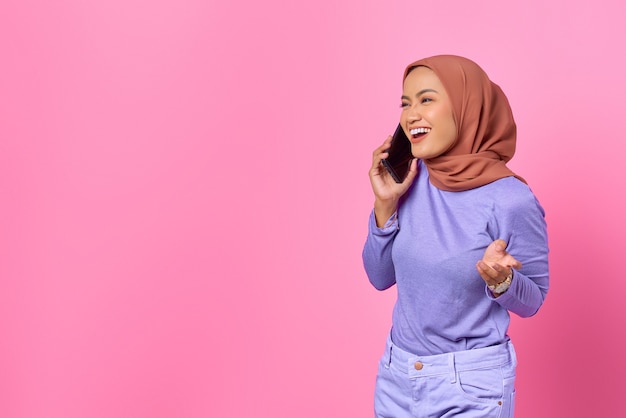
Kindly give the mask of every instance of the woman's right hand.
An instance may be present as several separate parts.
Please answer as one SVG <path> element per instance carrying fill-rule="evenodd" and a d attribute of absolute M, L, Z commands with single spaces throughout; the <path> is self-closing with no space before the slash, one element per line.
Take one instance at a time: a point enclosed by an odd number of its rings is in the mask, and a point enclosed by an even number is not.
<path fill-rule="evenodd" d="M 397 183 L 382 164 L 381 160 L 388 157 L 387 151 L 391 144 L 392 137 L 390 135 L 382 145 L 374 150 L 373 154 L 372 165 L 369 172 L 370 181 L 375 195 L 375 200 L 374 209 L 377 225 L 381 228 L 397 209 L 398 202 L 400 198 L 409 188 L 417 174 L 417 160 L 413 158 L 407 176 L 402 183 Z"/>

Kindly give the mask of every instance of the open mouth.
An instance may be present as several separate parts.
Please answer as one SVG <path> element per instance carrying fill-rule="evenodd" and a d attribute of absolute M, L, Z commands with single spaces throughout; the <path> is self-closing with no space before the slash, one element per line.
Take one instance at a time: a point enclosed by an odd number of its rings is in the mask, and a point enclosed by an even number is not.
<path fill-rule="evenodd" d="M 417 140 L 422 138 L 428 134 L 431 130 L 431 128 L 419 127 L 420 128 L 415 128 L 410 130 L 410 132 L 411 138 Z"/>

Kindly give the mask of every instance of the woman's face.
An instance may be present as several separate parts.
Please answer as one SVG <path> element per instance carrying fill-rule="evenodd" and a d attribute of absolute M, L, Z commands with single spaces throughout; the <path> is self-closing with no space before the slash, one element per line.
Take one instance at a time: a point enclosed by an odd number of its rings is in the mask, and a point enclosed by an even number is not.
<path fill-rule="evenodd" d="M 454 144 L 457 138 L 457 131 L 450 100 L 441 82 L 434 72 L 426 67 L 417 67 L 410 72 L 404 82 L 402 99 L 400 123 L 412 145 L 412 153 L 414 157 L 422 159 L 434 158 L 449 150 Z"/>

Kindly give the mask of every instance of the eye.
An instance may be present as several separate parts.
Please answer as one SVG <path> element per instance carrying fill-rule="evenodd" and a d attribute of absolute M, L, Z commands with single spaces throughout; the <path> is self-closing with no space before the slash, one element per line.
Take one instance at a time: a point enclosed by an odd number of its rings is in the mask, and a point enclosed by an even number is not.
<path fill-rule="evenodd" d="M 403 102 L 400 104 L 400 108 L 405 108 L 410 106 L 409 103 L 405 102 Z"/>
<path fill-rule="evenodd" d="M 433 101 L 433 99 L 429 97 L 423 97 L 420 102 L 423 103 L 428 103 Z"/>

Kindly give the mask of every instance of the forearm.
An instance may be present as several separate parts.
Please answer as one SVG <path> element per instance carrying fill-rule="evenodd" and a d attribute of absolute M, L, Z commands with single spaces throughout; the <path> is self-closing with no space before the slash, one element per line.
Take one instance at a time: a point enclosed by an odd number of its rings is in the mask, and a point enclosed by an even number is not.
<path fill-rule="evenodd" d="M 392 247 L 393 241 L 397 232 L 397 222 L 395 213 L 391 214 L 391 219 L 384 223 L 382 228 L 378 227 L 375 217 L 375 211 L 372 211 L 369 222 L 369 233 L 362 252 L 364 267 L 370 282 L 377 290 L 384 290 L 395 284 L 395 272 L 392 259 Z"/>
<path fill-rule="evenodd" d="M 507 248 L 513 257 L 521 263 L 521 268 L 515 270 L 510 288 L 496 299 L 497 303 L 508 310 L 522 317 L 528 317 L 536 314 L 543 303 L 549 288 L 549 253 L 546 224 L 543 210 L 533 196 L 533 200 L 527 199 L 503 210 L 497 217 L 502 228 L 499 233 L 508 244 Z"/>
<path fill-rule="evenodd" d="M 383 228 L 388 222 L 392 216 L 394 216 L 397 211 L 398 203 L 397 199 L 382 200 L 377 198 L 374 203 L 374 214 L 377 228 Z"/>
<path fill-rule="evenodd" d="M 532 279 L 519 271 L 515 271 L 513 277 L 510 288 L 496 298 L 487 290 L 489 296 L 493 298 L 503 307 L 521 317 L 529 317 L 534 315 L 542 305 L 548 290 L 548 275 L 546 270 L 545 275 L 535 276 Z"/>

